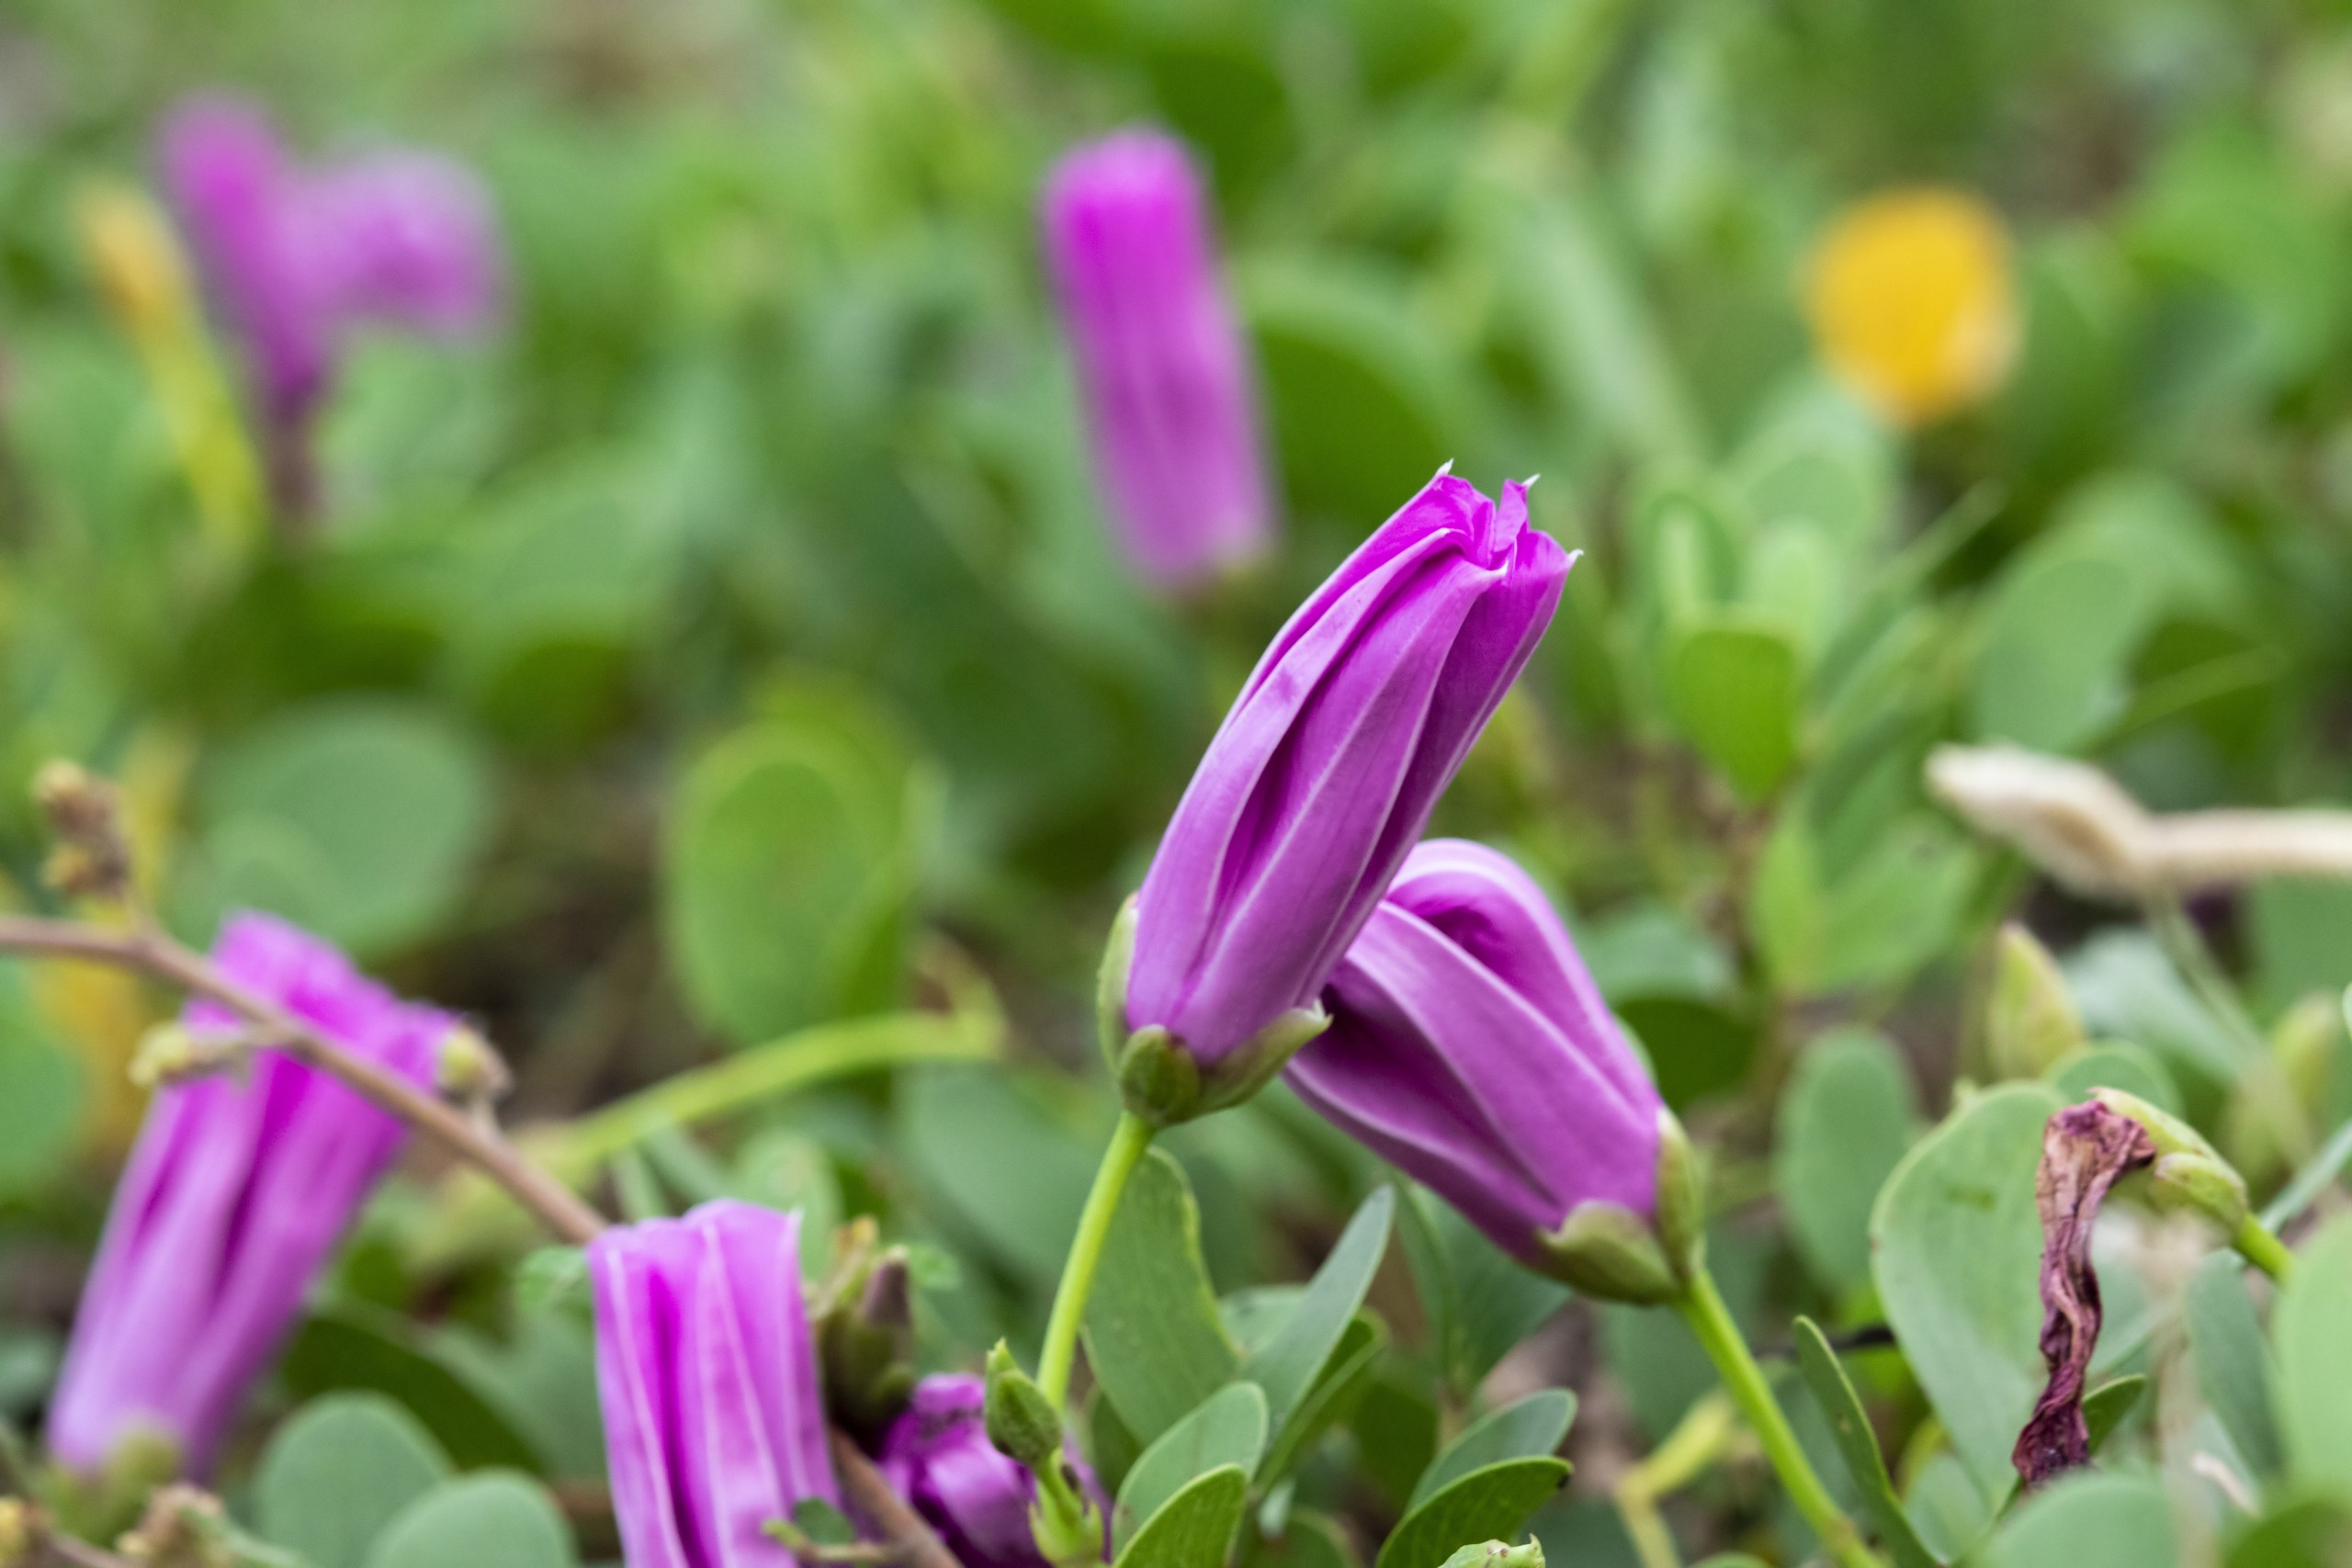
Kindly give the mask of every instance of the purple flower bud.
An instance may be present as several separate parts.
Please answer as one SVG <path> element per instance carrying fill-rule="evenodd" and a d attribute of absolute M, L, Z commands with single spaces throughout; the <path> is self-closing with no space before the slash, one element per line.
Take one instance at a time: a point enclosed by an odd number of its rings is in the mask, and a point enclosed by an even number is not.
<path fill-rule="evenodd" d="M 160 144 L 163 181 L 217 306 L 243 342 L 261 412 L 275 429 L 305 424 L 328 384 L 334 321 L 324 281 L 309 263 L 300 214 L 301 182 L 265 115 L 253 105 L 230 97 L 194 98 L 173 111 L 163 127 Z"/>
<path fill-rule="evenodd" d="M 1263 552 L 1275 521 L 1263 470 L 1250 366 L 1217 274 L 1216 245 L 1201 186 L 1180 143 L 1159 133 L 1133 130 L 1077 149 L 1064 157 L 1049 176 L 1043 202 L 1045 242 L 1063 321 L 1074 348 L 1099 481 L 1132 561 L 1146 577 L 1163 587 L 1183 587 Z"/>
<path fill-rule="evenodd" d="M 176 1442 L 186 1469 L 202 1473 L 243 1391 L 277 1347 L 326 1254 L 403 1141 L 403 1124 L 337 1080 L 271 1050 L 255 1052 L 247 1084 L 217 1076 L 163 1089 L 152 1103 L 115 1197 L 47 1421 L 48 1445 L 75 1468 L 96 1469 L 122 1438 L 143 1427 Z M 224 975 L 422 1087 L 431 1084 L 435 1046 L 454 1021 L 435 1010 L 405 1003 L 354 969 L 333 946 L 267 915 L 240 914 L 228 920 L 211 956 Z M 197 1002 L 184 1015 L 191 1030 L 231 1031 L 239 1021 L 218 1005 Z"/>
<path fill-rule="evenodd" d="M 940 1374 L 922 1380 L 885 1438 L 878 1467 L 888 1483 L 934 1529 L 965 1568 L 1049 1568 L 1035 1540 L 1028 1517 L 1036 1481 L 1023 1465 L 997 1450 L 987 1436 L 983 1417 L 985 1386 L 980 1377 Z M 1091 1475 L 1081 1477 L 1090 1493 L 1095 1490 Z"/>
<path fill-rule="evenodd" d="M 1244 1048 L 1292 1010 L 1310 1009 L 1426 825 L 1432 807 L 1549 625 L 1573 558 L 1528 523 L 1523 486 L 1507 483 L 1498 507 L 1465 481 L 1442 473 L 1362 545 L 1298 611 L 1271 645 L 1210 745 L 1170 825 L 1139 893 L 1125 995 L 1127 1029 L 1162 1026 L 1212 1084 L 1226 1072 L 1255 1072 Z"/>
<path fill-rule="evenodd" d="M 355 324 L 376 323 L 447 335 L 487 331 L 499 316 L 503 292 L 503 265 L 493 211 L 479 181 L 462 166 L 423 152 L 383 151 L 306 170 L 292 162 L 260 108 L 232 97 L 200 97 L 173 111 L 160 135 L 164 181 L 217 306 L 243 344 L 280 502 L 300 512 L 309 504 L 308 428 L 331 385 L 339 343 Z"/>
<path fill-rule="evenodd" d="M 702 1205 L 684 1217 L 606 1230 L 587 1249 L 596 1302 L 598 1376 L 615 1508 L 625 1557 L 632 1568 L 788 1568 L 796 1560 L 762 1528 L 792 1516 L 793 1505 L 809 1497 L 840 1506 L 829 1451 L 820 1376 L 803 1302 L 797 1254 L 798 1216 L 724 1199 Z"/>
<path fill-rule="evenodd" d="M 444 337 L 482 333 L 496 323 L 503 303 L 504 278 L 495 216 L 487 192 L 474 174 L 447 158 L 393 149 L 323 168 L 310 179 L 300 211 L 307 262 L 321 281 L 321 291 L 341 320 L 379 321 Z"/>
<path fill-rule="evenodd" d="M 1287 1080 L 1310 1106 L 1403 1171 L 1434 1190 L 1508 1252 L 1544 1271 L 1559 1272 L 1559 1232 L 1580 1205 L 1610 1205 L 1650 1227 L 1657 1220 L 1663 1103 L 1547 900 L 1524 872 L 1500 852 L 1469 841 L 1435 840 L 1419 846 L 1339 967 L 1326 995 L 1333 1023 L 1290 1063 Z"/>

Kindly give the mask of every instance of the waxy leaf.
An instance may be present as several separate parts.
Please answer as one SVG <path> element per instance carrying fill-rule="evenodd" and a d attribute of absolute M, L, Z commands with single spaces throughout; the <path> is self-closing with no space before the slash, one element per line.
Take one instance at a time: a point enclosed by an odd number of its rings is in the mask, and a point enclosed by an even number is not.
<path fill-rule="evenodd" d="M 406 1506 L 450 1476 L 450 1464 L 416 1418 L 390 1399 L 374 1393 L 325 1395 L 302 1408 L 275 1433 L 261 1460 L 254 1488 L 254 1517 L 261 1536 L 302 1556 L 311 1568 L 362 1568 L 372 1542 Z"/>
<path fill-rule="evenodd" d="M 1468 1427 L 1434 1458 L 1414 1488 L 1408 1505 L 1408 1513 L 1466 1473 L 1505 1460 L 1554 1455 L 1567 1434 L 1577 1411 L 1577 1397 L 1570 1390 L 1547 1388 L 1490 1412 Z"/>
<path fill-rule="evenodd" d="M 1772 794 L 1797 758 L 1801 693 L 1799 657 L 1792 638 L 1779 626 L 1720 611 L 1679 632 L 1668 657 L 1665 689 L 1677 722 L 1702 755 L 1747 798 L 1758 801 Z"/>
<path fill-rule="evenodd" d="M 390 1522 L 366 1558 L 365 1568 L 572 1568 L 579 1561 L 564 1519 L 544 1489 L 518 1476 L 492 1472 L 448 1481 L 414 1501 Z"/>
<path fill-rule="evenodd" d="M 1395 1205 L 1395 1190 L 1384 1186 L 1374 1192 L 1358 1210 L 1281 1329 L 1246 1362 L 1241 1373 L 1264 1390 L 1277 1433 L 1283 1431 L 1320 1376 L 1361 1306 L 1386 1247 Z"/>
<path fill-rule="evenodd" d="M 1777 1116 L 1775 1186 L 1799 1250 L 1817 1280 L 1836 1292 L 1849 1292 L 1867 1281 L 1871 1266 L 1869 1224 L 1876 1195 L 1910 1145 L 1917 1114 L 1909 1071 L 1893 1046 L 1878 1035 L 1857 1030 L 1838 1030 L 1811 1043 L 1801 1055 Z"/>
<path fill-rule="evenodd" d="M 1462 1545 L 1493 1540 L 1514 1540 L 1531 1515 L 1556 1492 L 1571 1469 L 1566 1462 L 1548 1456 L 1504 1461 L 1466 1473 L 1412 1509 L 1382 1545 L 1374 1568 L 1425 1568 L 1442 1562 Z"/>
<path fill-rule="evenodd" d="M 1120 1485 L 1113 1518 L 1114 1551 L 1125 1547 L 1162 1507 L 1196 1479 L 1224 1466 L 1238 1465 L 1245 1471 L 1254 1470 L 1264 1450 L 1268 1433 L 1268 1414 L 1264 1394 L 1253 1382 L 1231 1382 L 1161 1434 L 1132 1464 Z"/>
<path fill-rule="evenodd" d="M 2091 1471 L 2075 1472 L 2023 1499 L 2007 1517 L 1988 1542 L 1971 1561 L 1991 1568 L 2167 1568 L 2177 1561 L 2171 1506 L 2162 1486 L 2144 1477 Z"/>
<path fill-rule="evenodd" d="M 1216 1568 L 1224 1562 L 1244 1513 L 1249 1483 L 1246 1469 L 1238 1464 L 1220 1467 L 1194 1480 L 1161 1506 L 1114 1558 L 1114 1568 Z"/>
<path fill-rule="evenodd" d="M 2273 1397 L 2274 1370 L 2256 1307 L 2244 1276 L 2245 1262 L 2226 1247 L 2209 1255 L 2197 1268 L 2185 1294 L 2184 1312 L 2191 1356 L 2202 1393 L 2239 1454 L 2260 1482 L 2273 1481 L 2284 1472 L 2284 1461 Z"/>
<path fill-rule="evenodd" d="M 2136 1373 L 2116 1378 L 2085 1393 L 2082 1402 L 2088 1448 L 2094 1455 L 2138 1404 L 2149 1385 L 2145 1375 Z"/>
<path fill-rule="evenodd" d="M 1567 1287 L 1524 1269 L 1428 1190 L 1408 1183 L 1401 1188 L 1399 1232 L 1448 1381 L 1465 1397 L 1502 1357 L 1569 1298 Z"/>
<path fill-rule="evenodd" d="M 1201 1254 L 1199 1215 L 1182 1166 L 1163 1150 L 1152 1150 L 1131 1176 L 1105 1247 L 1086 1315 L 1085 1338 L 1089 1365 L 1128 1430 L 1143 1444 L 1151 1445 L 1233 1378 L 1241 1361 L 1222 1324 Z"/>
<path fill-rule="evenodd" d="M 2010 1450 L 2046 1380 L 2039 1343 L 2042 1310 L 2038 1283 L 2042 1237 L 2034 1193 L 2044 1122 L 2062 1102 L 2045 1085 L 2004 1085 L 1972 1099 L 1916 1146 L 1888 1179 L 1872 1213 L 1874 1270 L 1881 1298 L 1906 1358 L 1980 1488 L 1998 1497 L 2012 1482 Z"/>
<path fill-rule="evenodd" d="M 2295 1270 L 2279 1292 L 2273 1310 L 2272 1331 L 2278 1368 L 2278 1415 L 2290 1478 L 2301 1486 L 2352 1506 L 2352 1402 L 2345 1394 L 2352 1386 L 2352 1216 L 2338 1215 L 2299 1249 Z"/>
<path fill-rule="evenodd" d="M 1899 1568 L 1935 1568 L 1936 1559 L 1921 1542 L 1899 1500 L 1865 1412 L 1835 1353 L 1813 1320 L 1800 1315 L 1792 1324 L 1799 1368 L 1835 1439 L 1872 1526 Z"/>
<path fill-rule="evenodd" d="M 1369 1313 L 1360 1313 L 1349 1325 L 1317 1380 L 1275 1436 L 1255 1479 L 1261 1487 L 1286 1474 L 1311 1445 L 1329 1427 L 1351 1415 L 1371 1382 L 1374 1368 L 1390 1339 L 1385 1325 Z"/>
<path fill-rule="evenodd" d="M 372 1390 L 387 1394 L 415 1416 L 461 1470 L 497 1465 L 537 1472 L 542 1465 L 538 1455 L 482 1392 L 433 1353 L 412 1325 L 392 1314 L 357 1303 L 345 1303 L 315 1312 L 300 1328 L 281 1365 L 284 1381 L 298 1394 L 315 1394 L 338 1390 Z"/>

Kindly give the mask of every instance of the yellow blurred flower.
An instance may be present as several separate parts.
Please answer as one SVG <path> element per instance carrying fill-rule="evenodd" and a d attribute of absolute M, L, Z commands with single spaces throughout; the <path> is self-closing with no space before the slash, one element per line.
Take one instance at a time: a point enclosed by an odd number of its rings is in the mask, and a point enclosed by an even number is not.
<path fill-rule="evenodd" d="M 1814 253 L 1805 287 L 1805 307 L 1818 354 L 1838 378 L 1888 418 L 1907 427 L 1922 424 L 1982 399 L 2000 383 L 2014 361 L 2019 333 L 2008 234 L 1997 213 L 1973 194 L 1946 187 L 1918 186 L 1889 190 L 1849 206 L 1831 225 Z"/>

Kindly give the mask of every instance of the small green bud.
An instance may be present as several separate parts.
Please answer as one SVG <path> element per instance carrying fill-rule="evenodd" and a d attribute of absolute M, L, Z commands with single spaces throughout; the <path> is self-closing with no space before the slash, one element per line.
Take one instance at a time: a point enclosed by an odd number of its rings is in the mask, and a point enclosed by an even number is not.
<path fill-rule="evenodd" d="M 2195 1129 L 2183 1121 L 2126 1091 L 2101 1087 L 2089 1097 L 2109 1111 L 2141 1124 L 2156 1148 L 2157 1157 L 2148 1172 L 2148 1197 L 2158 1208 L 2196 1210 L 2214 1219 L 2225 1231 L 2233 1232 L 2250 1212 L 2245 1179 Z"/>
<path fill-rule="evenodd" d="M 906 1404 L 915 1383 L 914 1335 L 909 1261 L 905 1248 L 896 1247 L 876 1253 L 869 1243 L 851 1258 L 849 1275 L 837 1281 L 817 1319 L 817 1341 L 829 1406 L 854 1435 L 871 1440 L 879 1438 Z"/>
<path fill-rule="evenodd" d="M 1064 1440 L 1059 1416 L 1035 1382 L 1021 1369 L 1001 1338 L 986 1358 L 985 1429 L 996 1448 L 1047 1481 Z"/>
<path fill-rule="evenodd" d="M 450 1029 L 437 1043 L 435 1061 L 436 1087 L 443 1095 L 464 1103 L 486 1105 L 503 1097 L 512 1086 L 512 1076 L 502 1056 L 479 1032 L 462 1022 Z"/>
<path fill-rule="evenodd" d="M 117 1548 L 126 1559 L 145 1568 L 234 1568 L 237 1555 L 224 1510 L 218 1498 L 186 1483 L 174 1483 L 155 1491 L 137 1529 L 119 1538 Z"/>
<path fill-rule="evenodd" d="M 2045 947 L 2019 923 L 2004 924 L 1997 938 L 1995 976 L 1984 1016 L 1985 1054 L 1998 1079 L 2037 1078 L 2067 1052 L 2086 1043 L 2085 1029 L 2056 962 Z"/>

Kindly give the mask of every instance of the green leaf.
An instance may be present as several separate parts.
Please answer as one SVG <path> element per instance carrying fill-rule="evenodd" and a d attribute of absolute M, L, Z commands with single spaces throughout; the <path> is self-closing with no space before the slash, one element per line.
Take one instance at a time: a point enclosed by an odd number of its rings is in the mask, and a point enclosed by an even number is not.
<path fill-rule="evenodd" d="M 2270 878 L 2254 882 L 2247 894 L 2249 937 L 2257 989 L 2270 1011 L 2280 1011 L 2314 991 L 2338 995 L 2352 979 L 2352 886 L 2334 882 Z"/>
<path fill-rule="evenodd" d="M 839 1015 L 876 1011 L 893 1003 L 900 987 L 912 894 L 927 829 L 930 788 L 904 746 L 882 723 L 856 707 L 811 697 L 772 705 L 773 712 L 702 753 L 683 780 L 666 829 L 663 886 L 666 930 L 689 998 L 699 1012 L 745 1044 Z"/>
<path fill-rule="evenodd" d="M 2070 1104 L 2082 1100 L 2098 1088 L 2120 1089 L 2140 1097 L 2177 1116 L 2184 1113 L 2179 1092 L 2171 1075 L 2154 1053 L 2130 1043 L 2108 1042 L 2078 1047 L 2052 1064 L 2044 1077 Z"/>
<path fill-rule="evenodd" d="M 2149 1384 L 2145 1375 L 2134 1373 L 2114 1379 L 2086 1393 L 2081 1403 L 2087 1430 L 2089 1450 L 2095 1454 L 2136 1405 Z"/>
<path fill-rule="evenodd" d="M 1801 693 L 1798 653 L 1791 637 L 1776 624 L 1719 612 L 1685 626 L 1678 633 L 1668 658 L 1665 684 L 1669 704 L 1680 728 L 1704 758 L 1749 800 L 1765 799 L 1786 776 L 1797 755 Z"/>
<path fill-rule="evenodd" d="M 2165 1568 L 2177 1561 L 2170 1503 L 2161 1486 L 2145 1477 L 2080 1471 L 2022 1499 L 1973 1562 L 1992 1568 Z"/>
<path fill-rule="evenodd" d="M 175 899 L 181 925 L 209 932 L 221 911 L 248 907 L 278 914 L 363 954 L 396 949 L 439 925 L 461 899 L 491 823 L 492 782 L 471 740 L 427 710 L 383 701 L 350 698 L 287 711 L 237 741 L 210 762 L 198 795 L 203 831 L 188 890 Z"/>
<path fill-rule="evenodd" d="M 2034 1192 L 2044 1122 L 2063 1103 L 2045 1085 L 2005 1085 L 1977 1095 L 1913 1148 L 1882 1190 L 1871 1218 L 1875 1278 L 1887 1314 L 1914 1371 L 1981 1489 L 2001 1496 L 2011 1482 L 2010 1450 L 2046 1379 L 2038 1343 L 2042 1314 L 2038 1284 L 2041 1235 Z"/>
<path fill-rule="evenodd" d="M 31 1190 L 51 1178 L 69 1156 L 81 1131 L 89 1087 L 85 1064 L 70 1046 L 53 1037 L 27 990 L 25 970 L 18 964 L 0 965 L 0 1196 Z"/>
<path fill-rule="evenodd" d="M 1323 1371 L 1362 1304 L 1386 1247 L 1395 1203 L 1395 1190 L 1382 1186 L 1363 1202 L 1280 1331 L 1241 1368 L 1242 1374 L 1264 1389 L 1275 1430 L 1281 1434 Z"/>
<path fill-rule="evenodd" d="M 1156 1513 L 1195 1479 L 1223 1466 L 1238 1465 L 1245 1471 L 1255 1470 L 1268 1438 L 1268 1413 L 1264 1394 L 1255 1384 L 1244 1382 L 1228 1384 L 1168 1428 L 1134 1461 L 1119 1489 L 1113 1520 L 1114 1551 L 1122 1549 Z"/>
<path fill-rule="evenodd" d="M 276 1431 L 262 1457 L 253 1487 L 256 1524 L 262 1536 L 301 1555 L 312 1568 L 361 1568 L 371 1543 L 401 1509 L 450 1476 L 450 1464 L 416 1418 L 386 1396 L 372 1393 L 332 1394 L 310 1403 Z"/>
<path fill-rule="evenodd" d="M 297 1396 L 313 1396 L 334 1391 L 376 1391 L 390 1397 L 415 1416 L 460 1470 L 497 1465 L 535 1472 L 541 1466 L 537 1454 L 483 1393 L 427 1349 L 412 1325 L 393 1313 L 356 1303 L 343 1303 L 316 1311 L 300 1328 L 282 1363 L 282 1379 Z"/>
<path fill-rule="evenodd" d="M 1462 1545 L 1491 1540 L 1515 1540 L 1529 1517 L 1558 1490 L 1569 1472 L 1568 1463 L 1552 1457 L 1531 1457 L 1500 1461 L 1464 1474 L 1408 1512 L 1379 1551 L 1374 1568 L 1424 1568 L 1442 1562 Z"/>
<path fill-rule="evenodd" d="M 2352 1506 L 2352 1402 L 2345 1393 L 2352 1385 L 2352 1213 L 2335 1217 L 2299 1249 L 2294 1270 L 2278 1294 L 2273 1309 L 2272 1334 L 2278 1362 L 2278 1416 L 2289 1476 L 2300 1486 Z"/>
<path fill-rule="evenodd" d="M 2071 553 L 2056 556 L 2030 555 L 2019 559 L 1994 591 L 1975 672 L 1973 709 L 1976 729 L 1987 739 L 2009 740 L 2033 750 L 2064 752 L 2075 750 L 2123 713 L 2129 699 L 2128 662 L 2149 628 L 2154 608 L 2141 578 L 2120 563 L 2095 555 Z"/>
<path fill-rule="evenodd" d="M 901 1079 L 895 1146 L 903 1152 L 933 1211 L 975 1236 L 1000 1261 L 1045 1290 L 1057 1280 L 1096 1165 L 1094 1154 L 1065 1127 L 1048 1117 L 1017 1078 L 1002 1071 L 957 1066 L 925 1068 Z"/>
<path fill-rule="evenodd" d="M 1554 1455 L 1568 1432 L 1577 1410 L 1577 1396 L 1566 1389 L 1546 1389 L 1490 1412 L 1468 1427 L 1435 1457 L 1414 1488 L 1408 1504 L 1408 1513 L 1464 1475 L 1501 1461 Z"/>
<path fill-rule="evenodd" d="M 1905 1499 L 1905 1512 L 1928 1549 L 1943 1562 L 1956 1562 L 1972 1549 L 1994 1523 L 1993 1510 L 1961 1459 L 1948 1449 L 1932 1453 L 1912 1479 Z"/>
<path fill-rule="evenodd" d="M 2193 1274 L 2184 1296 L 2183 1309 L 2192 1361 L 2207 1403 L 2257 1481 L 2267 1483 L 2281 1476 L 2285 1467 L 2273 1395 L 2274 1370 L 2251 1293 L 2244 1279 L 2245 1262 L 2225 1247 L 2204 1258 Z"/>
<path fill-rule="evenodd" d="M 1390 1339 L 1385 1325 L 1369 1312 L 1360 1312 L 1350 1323 L 1318 1378 L 1278 1431 L 1254 1479 L 1262 1487 L 1289 1473 L 1310 1447 L 1329 1428 L 1351 1416 L 1372 1382 L 1374 1370 Z"/>
<path fill-rule="evenodd" d="M 2224 1560 L 2226 1568 L 2338 1568 L 2352 1558 L 2352 1512 L 2324 1499 L 2294 1500 L 2273 1510 L 2235 1537 Z"/>
<path fill-rule="evenodd" d="M 1569 1297 L 1567 1287 L 1525 1269 L 1428 1190 L 1408 1183 L 1402 1189 L 1399 1231 L 1447 1380 L 1465 1397 L 1504 1356 Z"/>
<path fill-rule="evenodd" d="M 1882 1036 L 1850 1028 L 1828 1033 L 1804 1049 L 1779 1109 L 1774 1165 L 1775 1186 L 1799 1251 L 1822 1284 L 1841 1294 L 1867 1281 L 1871 1267 L 1869 1220 L 1875 1197 L 1909 1146 L 1917 1120 L 1911 1077 L 1898 1053 Z"/>
<path fill-rule="evenodd" d="M 1284 268 L 1245 277 L 1242 292 L 1267 383 L 1270 418 L 1284 484 L 1296 512 L 1331 514 L 1347 521 L 1357 536 L 1400 506 L 1456 453 L 1445 389 L 1452 383 L 1438 351 L 1417 325 L 1415 314 L 1400 286 L 1385 276 Z"/>
<path fill-rule="evenodd" d="M 1156 1511 L 1147 1525 L 1116 1554 L 1115 1568 L 1218 1568 L 1225 1561 L 1245 1510 L 1249 1473 L 1239 1465 L 1227 1465 L 1196 1479 Z"/>
<path fill-rule="evenodd" d="M 1837 1443 L 1864 1508 L 1897 1568 L 1935 1568 L 1935 1558 L 1921 1542 L 1894 1488 L 1873 1430 L 1845 1371 L 1817 1326 L 1807 1317 L 1798 1316 L 1792 1326 L 1800 1370 Z"/>
<path fill-rule="evenodd" d="M 561 1515 L 543 1488 L 519 1476 L 492 1472 L 447 1482 L 409 1505 L 391 1521 L 365 1559 L 365 1568 L 573 1568 L 579 1559 Z"/>
<path fill-rule="evenodd" d="M 1171 1155 L 1155 1148 L 1136 1168 L 1124 1194 L 1102 1256 L 1085 1320 L 1088 1365 L 1137 1440 L 1149 1446 L 1235 1376 L 1241 1359 L 1223 1325 L 1201 1254 L 1199 1213 L 1182 1167 Z"/>

